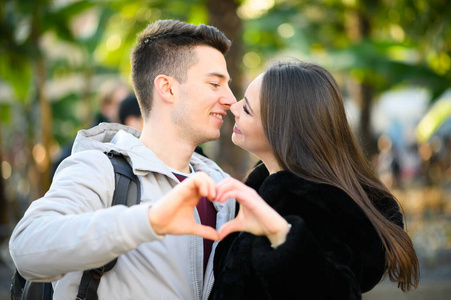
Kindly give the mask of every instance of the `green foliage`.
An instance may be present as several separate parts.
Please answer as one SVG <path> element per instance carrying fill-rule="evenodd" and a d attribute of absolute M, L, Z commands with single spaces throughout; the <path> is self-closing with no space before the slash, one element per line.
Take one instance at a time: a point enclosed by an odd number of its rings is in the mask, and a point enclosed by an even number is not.
<path fill-rule="evenodd" d="M 257 18 L 246 19 L 244 23 L 243 38 L 246 53 L 253 52 L 247 59 L 255 67 L 283 51 L 305 58 L 318 61 L 327 67 L 345 73 L 354 78 L 372 85 L 379 92 L 404 83 L 418 83 L 431 89 L 434 95 L 439 95 L 450 82 L 451 55 L 451 28 L 449 24 L 451 9 L 444 0 L 407 0 L 385 1 L 342 0 L 304 1 L 285 0 L 275 2 L 274 6 Z M 110 1 L 95 0 L 70 2 L 57 6 L 48 0 L 20 1 L 5 0 L 1 11 L 1 33 L 0 70 L 1 80 L 12 87 L 17 101 L 23 105 L 31 101 L 33 86 L 32 76 L 34 51 L 30 45 L 32 31 L 31 16 L 38 14 L 39 28 L 44 35 L 52 34 L 56 36 L 55 44 L 67 43 L 81 52 L 81 60 L 74 61 L 69 53 L 65 56 L 47 59 L 48 74 L 47 80 L 56 79 L 60 76 L 83 74 L 87 70 L 95 74 L 119 73 L 122 78 L 128 78 L 130 69 L 129 62 L 129 53 L 135 42 L 136 36 L 148 23 L 161 18 L 174 18 L 196 23 L 207 23 L 208 17 L 205 0 L 175 1 L 128 1 L 124 0 Z M 369 19 L 372 30 L 366 39 L 357 42 L 352 37 L 354 17 L 359 14 Z M 81 20 L 89 14 L 94 15 L 97 21 L 95 28 L 88 34 L 80 34 Z M 69 91 L 54 102 L 66 103 L 65 98 L 81 99 L 83 90 L 78 94 Z M 72 112 L 72 103 L 67 109 Z M 95 95 L 94 91 L 85 92 Z"/>
<path fill-rule="evenodd" d="M 358 82 L 363 82 L 373 87 L 378 91 L 384 91 L 392 88 L 400 84 L 406 83 L 415 85 L 428 87 L 432 92 L 434 100 L 448 88 L 450 84 L 450 79 L 438 74 L 430 68 L 424 63 L 415 63 L 408 60 L 397 60 L 390 57 L 393 51 L 401 51 L 407 53 L 411 53 L 414 49 L 398 43 L 389 43 L 366 40 L 358 44 L 353 45 L 341 50 L 334 51 L 329 53 L 330 59 L 328 65 L 331 69 L 349 72 Z"/>
<path fill-rule="evenodd" d="M 17 53 L 12 52 L 0 53 L 0 78 L 5 81 L 9 82 L 14 91 L 16 97 L 19 102 L 24 105 L 29 99 L 30 90 L 31 84 L 31 78 L 32 72 L 30 62 L 27 58 Z"/>
<path fill-rule="evenodd" d="M 432 102 L 451 85 L 451 25 L 451 6 L 442 0 L 429 1 L 423 0 L 372 1 L 356 0 L 328 0 L 320 1 L 308 0 L 302 1 L 286 0 L 276 2 L 274 6 L 259 18 L 246 21 L 243 36 L 246 51 L 259 53 L 263 57 L 262 62 L 282 52 L 302 58 L 315 61 L 332 70 L 339 71 L 356 80 L 371 85 L 377 93 L 401 84 L 418 85 L 428 88 L 433 96 Z M 287 23 L 295 32 L 284 37 L 282 28 Z M 368 29 L 359 33 L 359 18 L 363 19 Z"/>
<path fill-rule="evenodd" d="M 207 24 L 208 22 L 208 12 L 205 6 L 206 5 L 198 4 L 193 4 L 190 10 L 190 12 L 186 21 L 195 24 Z"/>
<path fill-rule="evenodd" d="M 11 105 L 9 104 L 0 104 L 0 118 L 3 124 L 9 124 L 11 121 Z"/>
<path fill-rule="evenodd" d="M 53 125 L 54 123 L 53 129 L 54 137 L 58 144 L 63 145 L 71 141 L 76 135 L 76 131 L 81 127 L 82 123 L 80 119 L 72 112 L 76 111 L 79 104 L 79 94 L 72 93 L 65 96 L 58 101 L 52 103 L 52 111 L 54 116 Z"/>
<path fill-rule="evenodd" d="M 35 112 L 39 108 L 37 103 L 35 67 L 37 54 L 42 53 L 45 60 L 45 74 L 46 86 L 56 86 L 58 91 L 48 90 L 53 114 L 53 137 L 59 145 L 70 141 L 83 122 L 83 105 L 97 100 L 99 79 L 110 74 L 128 82 L 130 70 L 129 54 L 136 41 L 136 35 L 150 23 L 159 19 L 171 18 L 196 23 L 208 23 L 207 0 L 117 0 L 113 1 L 95 0 L 61 1 L 39 0 L 3 0 L 0 10 L 0 84 L 8 86 L 13 92 L 13 99 L 4 99 L 0 94 L 0 115 L 2 122 L 10 128 L 14 126 L 37 129 L 40 125 Z M 273 7 L 268 7 L 256 17 L 243 17 L 244 68 L 246 73 L 257 73 L 272 57 L 293 56 L 314 61 L 343 76 L 371 86 L 376 94 L 404 84 L 425 86 L 431 93 L 434 100 L 451 85 L 451 7 L 446 0 L 302 0 L 275 0 Z M 359 32 L 357 23 L 360 17 L 367 21 L 368 32 Z M 27 115 L 16 124 L 12 115 L 15 109 Z M 74 80 L 66 86 L 57 84 L 63 79 Z M 36 138 L 30 134 L 24 138 Z M 3 144 L 12 144 L 8 139 Z M 244 5 L 246 1 L 235 1 Z M 253 1 L 263 3 L 267 1 Z"/>
<path fill-rule="evenodd" d="M 22 105 L 31 105 L 35 98 L 34 91 L 34 68 L 37 51 L 43 51 L 47 70 L 45 80 L 49 83 L 66 78 L 72 78 L 83 81 L 83 77 L 87 74 L 98 76 L 109 74 L 128 80 L 130 71 L 129 54 L 136 40 L 136 35 L 151 22 L 163 18 L 174 18 L 196 23 L 206 23 L 208 19 L 207 11 L 201 0 L 181 1 L 129 1 L 125 0 L 109 1 L 96 0 L 86 1 L 72 1 L 54 6 L 53 1 L 40 0 L 32 1 L 22 0 L 18 1 L 6 0 L 0 11 L 0 46 L 0 80 L 14 91 L 14 99 L 8 99 Z M 58 91 L 56 96 L 49 94 L 52 102 L 54 137 L 59 144 L 73 137 L 74 131 L 80 128 L 82 120 L 79 113 L 83 98 L 90 97 L 95 101 L 98 86 L 86 86 L 76 90 L 72 89 Z M 36 30 L 39 30 L 41 49 L 35 49 L 32 40 Z M 90 28 L 88 22 L 94 22 Z"/>

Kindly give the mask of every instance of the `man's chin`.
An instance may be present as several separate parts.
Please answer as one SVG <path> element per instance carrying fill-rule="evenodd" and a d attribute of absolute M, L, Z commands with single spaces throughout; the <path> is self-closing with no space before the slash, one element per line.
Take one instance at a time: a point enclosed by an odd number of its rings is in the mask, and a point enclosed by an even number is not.
<path fill-rule="evenodd" d="M 200 143 L 199 144 L 199 145 L 204 143 L 213 141 L 218 140 L 220 136 L 220 132 L 217 132 L 219 133 L 208 135 L 210 136 L 204 136 Z"/>

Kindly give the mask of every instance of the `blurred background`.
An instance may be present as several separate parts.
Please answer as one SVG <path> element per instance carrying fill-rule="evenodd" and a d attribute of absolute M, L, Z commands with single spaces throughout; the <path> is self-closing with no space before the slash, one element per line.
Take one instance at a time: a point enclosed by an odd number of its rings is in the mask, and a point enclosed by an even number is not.
<path fill-rule="evenodd" d="M 337 80 L 345 98 L 349 121 L 375 171 L 402 203 L 407 221 L 407 228 L 420 259 L 422 279 L 418 291 L 404 294 L 391 283 L 385 281 L 365 295 L 363 299 L 451 299 L 451 5 L 448 0 L 160 0 L 118 0 L 114 1 L 98 0 L 0 0 L 0 299 L 8 299 L 10 279 L 14 267 L 9 256 L 8 247 L 9 236 L 31 201 L 41 197 L 49 187 L 54 169 L 60 160 L 70 154 L 70 147 L 78 129 L 91 127 L 102 121 L 123 122 L 118 116 L 121 101 L 131 92 L 129 55 L 138 34 L 151 22 L 168 18 L 213 25 L 223 31 L 234 43 L 226 58 L 235 96 L 240 100 L 246 87 L 272 60 L 293 57 L 318 63 L 330 70 Z M 203 151 L 234 177 L 242 179 L 256 160 L 232 144 L 230 139 L 233 123 L 230 113 L 224 123 L 220 140 L 202 145 Z"/>

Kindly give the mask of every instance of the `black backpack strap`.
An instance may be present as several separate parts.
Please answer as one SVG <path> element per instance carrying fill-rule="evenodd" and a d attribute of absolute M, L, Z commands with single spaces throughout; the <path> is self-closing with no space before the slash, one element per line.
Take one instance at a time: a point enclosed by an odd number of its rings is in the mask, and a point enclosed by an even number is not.
<path fill-rule="evenodd" d="M 115 151 L 111 151 L 107 154 L 114 168 L 115 174 L 116 185 L 115 190 L 113 197 L 112 205 L 116 205 L 120 204 L 128 206 L 139 204 L 141 199 L 140 183 L 138 177 L 134 174 L 132 169 L 130 165 L 124 156 L 119 153 Z"/>
<path fill-rule="evenodd" d="M 26 281 L 19 273 L 17 269 L 15 269 L 14 273 L 11 280 L 10 292 L 11 294 L 11 300 L 21 300 L 24 291 L 23 290 L 26 283 Z"/>
<path fill-rule="evenodd" d="M 104 273 L 110 271 L 114 266 L 116 264 L 117 258 L 105 265 L 99 268 L 84 271 L 82 277 L 80 284 L 79 289 L 76 300 L 82 300 L 89 299 L 96 300 L 98 299 L 97 292 L 98 287 L 100 283 L 100 280 Z"/>
<path fill-rule="evenodd" d="M 109 157 L 114 169 L 115 175 L 115 190 L 113 196 L 112 205 L 124 205 L 131 206 L 140 203 L 141 198 L 140 183 L 138 177 L 134 174 L 130 165 L 122 154 L 121 154 L 113 150 L 105 154 Z M 76 300 L 92 299 L 97 300 L 97 290 L 100 283 L 100 280 L 104 273 L 109 271 L 113 268 L 117 261 L 117 258 L 105 265 L 99 268 L 84 271 L 80 284 Z"/>
<path fill-rule="evenodd" d="M 53 287 L 51 282 L 44 284 L 44 291 L 43 300 L 46 299 L 53 299 Z"/>

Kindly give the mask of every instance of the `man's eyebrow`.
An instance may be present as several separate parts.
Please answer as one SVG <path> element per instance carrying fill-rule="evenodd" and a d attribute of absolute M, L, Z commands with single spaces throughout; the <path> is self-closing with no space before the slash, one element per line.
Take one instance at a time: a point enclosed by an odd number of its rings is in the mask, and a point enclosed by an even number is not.
<path fill-rule="evenodd" d="M 212 72 L 213 73 L 209 73 L 208 72 L 207 77 L 217 77 L 223 80 L 226 80 L 228 76 L 225 75 L 220 73 Z M 229 85 L 232 81 L 232 80 L 230 77 L 228 80 Z"/>
<path fill-rule="evenodd" d="M 250 109 L 252 113 L 254 113 L 249 101 L 247 98 L 248 97 L 244 97 L 246 103 L 249 109 Z"/>

